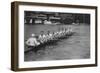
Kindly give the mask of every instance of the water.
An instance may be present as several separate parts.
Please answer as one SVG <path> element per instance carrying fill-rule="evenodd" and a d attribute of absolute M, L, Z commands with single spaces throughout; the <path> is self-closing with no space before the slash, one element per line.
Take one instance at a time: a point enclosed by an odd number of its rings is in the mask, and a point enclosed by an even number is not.
<path fill-rule="evenodd" d="M 72 27 L 74 32 L 76 32 L 75 34 L 70 37 L 66 39 L 63 39 L 59 41 L 55 44 L 48 45 L 44 47 L 40 48 L 40 50 L 38 50 L 36 54 L 34 51 L 30 51 L 26 53 L 25 52 L 24 60 L 27 61 L 37 61 L 56 60 L 72 59 L 85 59 L 90 58 L 90 26 L 88 25 L 81 24 L 83 25 L 25 25 L 25 29 L 28 29 L 26 30 L 25 31 L 25 37 L 24 37 L 25 39 L 30 38 L 28 37 L 32 34 L 30 33 L 36 33 L 37 35 L 41 33 L 40 32 L 41 30 L 46 32 L 46 31 L 50 30 L 51 31 L 58 31 L 56 30 L 60 27 Z M 25 49 L 27 49 L 26 46 Z"/>

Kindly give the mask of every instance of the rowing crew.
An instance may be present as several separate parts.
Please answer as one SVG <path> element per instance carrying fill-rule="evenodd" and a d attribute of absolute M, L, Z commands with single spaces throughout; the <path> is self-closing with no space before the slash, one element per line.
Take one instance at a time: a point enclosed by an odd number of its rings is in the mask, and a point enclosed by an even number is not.
<path fill-rule="evenodd" d="M 41 31 L 41 34 L 37 36 L 34 34 L 32 34 L 30 38 L 26 41 L 26 45 L 31 46 L 33 46 L 34 47 L 47 42 L 53 40 L 51 41 L 56 40 L 60 38 L 66 36 L 64 35 L 68 35 L 72 33 L 72 29 L 71 28 L 65 29 L 67 28 L 64 28 L 60 29 L 60 30 L 56 32 L 52 32 L 52 33 L 49 31 L 47 31 L 47 34 L 44 34 L 44 31 Z"/>

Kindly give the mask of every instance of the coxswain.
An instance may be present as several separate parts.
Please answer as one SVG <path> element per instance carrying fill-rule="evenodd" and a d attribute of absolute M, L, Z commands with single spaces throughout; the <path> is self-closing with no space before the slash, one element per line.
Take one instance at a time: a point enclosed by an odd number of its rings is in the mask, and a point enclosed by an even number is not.
<path fill-rule="evenodd" d="M 35 34 L 32 34 L 30 38 L 26 41 L 26 45 L 28 45 L 30 47 L 34 47 L 40 45 L 40 43 L 38 42 L 36 37 Z"/>

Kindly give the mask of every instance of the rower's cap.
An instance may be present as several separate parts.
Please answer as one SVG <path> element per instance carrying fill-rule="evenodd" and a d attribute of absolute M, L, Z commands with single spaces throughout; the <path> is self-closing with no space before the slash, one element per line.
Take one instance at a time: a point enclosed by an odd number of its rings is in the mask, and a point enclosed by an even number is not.
<path fill-rule="evenodd" d="M 33 37 L 36 35 L 34 34 L 30 35 Z"/>

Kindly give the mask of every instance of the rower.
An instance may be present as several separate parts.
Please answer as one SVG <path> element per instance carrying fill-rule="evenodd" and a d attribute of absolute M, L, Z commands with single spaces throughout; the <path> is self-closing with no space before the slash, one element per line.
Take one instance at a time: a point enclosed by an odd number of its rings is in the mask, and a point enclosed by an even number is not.
<path fill-rule="evenodd" d="M 49 30 L 48 32 L 47 30 L 47 36 L 46 34 L 47 40 L 51 40 L 53 36 L 52 35 Z"/>
<path fill-rule="evenodd" d="M 53 30 L 52 35 L 52 40 L 54 40 L 56 36 L 55 37 L 55 32 Z"/>
<path fill-rule="evenodd" d="M 59 33 L 58 31 L 54 33 L 55 39 L 58 39 Z"/>
<path fill-rule="evenodd" d="M 45 36 L 44 31 L 41 31 L 41 33 L 38 38 L 41 43 L 44 43 L 46 40 L 46 34 Z"/>
<path fill-rule="evenodd" d="M 66 34 L 67 28 L 64 28 L 63 33 L 64 37 Z"/>
<path fill-rule="evenodd" d="M 62 26 L 61 33 L 62 38 L 63 37 L 65 32 L 64 28 Z"/>
<path fill-rule="evenodd" d="M 26 41 L 26 45 L 31 46 L 29 47 L 34 47 L 40 45 L 40 43 L 38 42 L 36 37 L 35 34 L 32 34 L 30 38 Z"/>
<path fill-rule="evenodd" d="M 60 30 L 62 29 L 58 30 L 58 37 L 59 39 L 62 35 L 62 30 Z"/>
<path fill-rule="evenodd" d="M 65 35 L 67 35 L 69 30 L 69 28 L 65 28 Z"/>
<path fill-rule="evenodd" d="M 69 34 L 71 35 L 73 31 L 71 26 L 69 29 Z"/>

